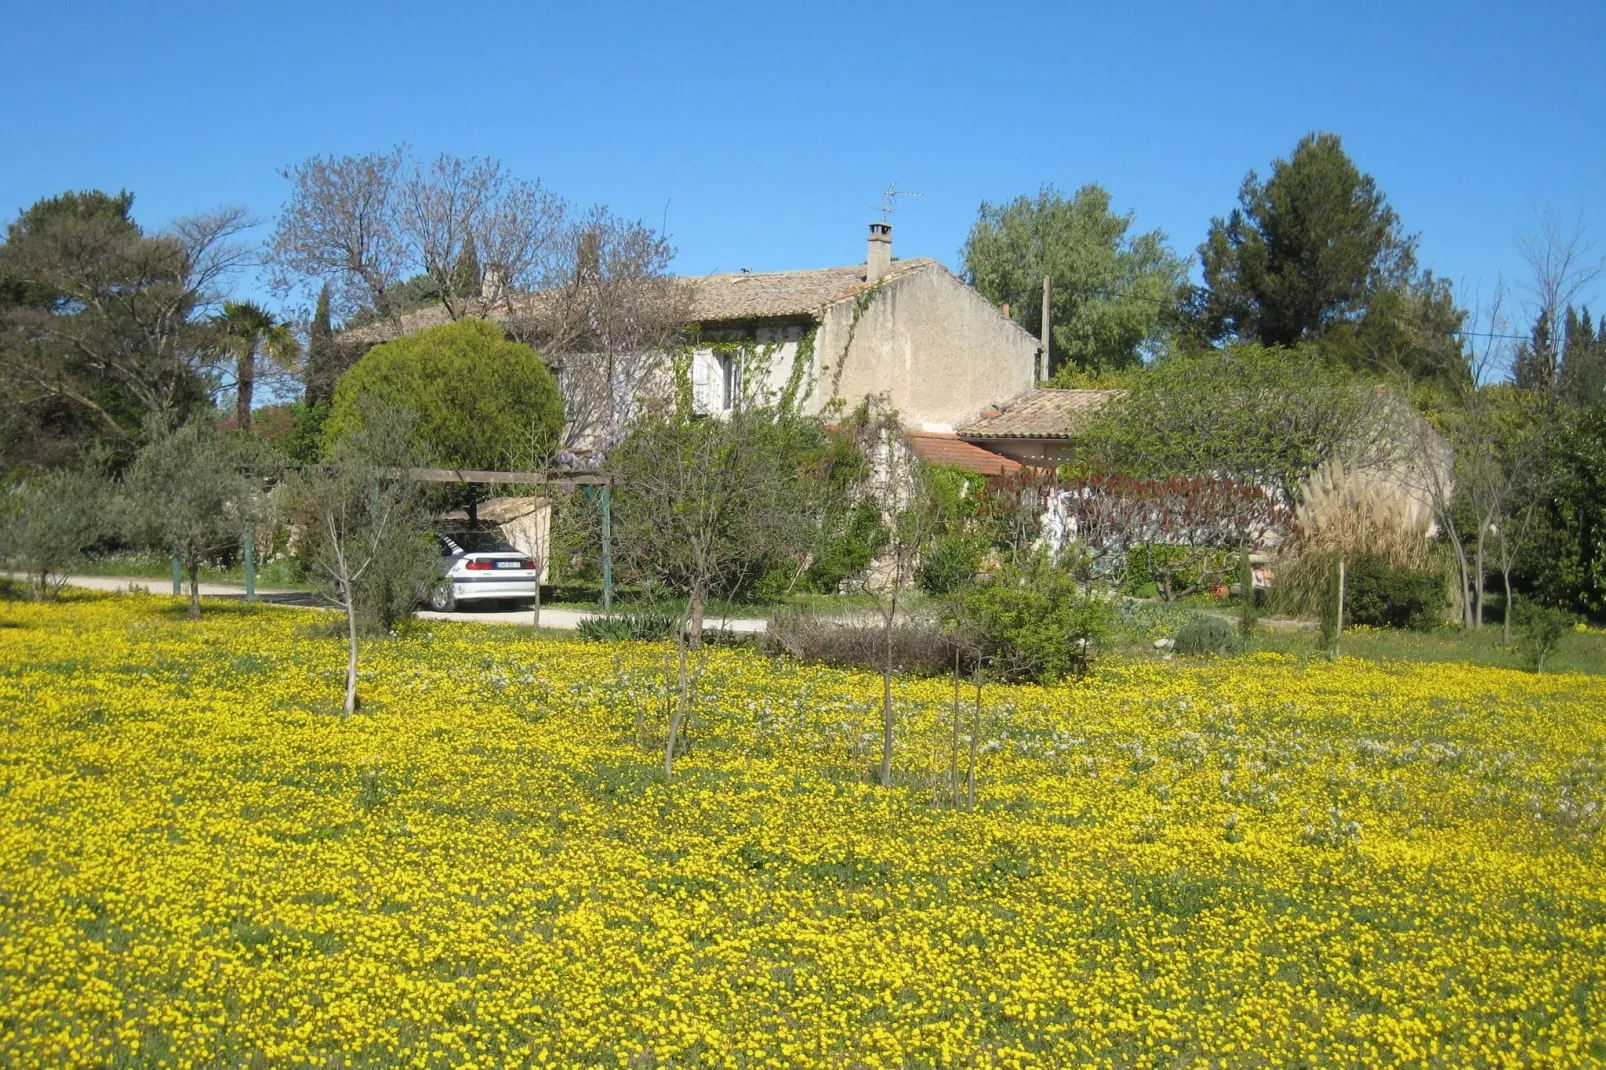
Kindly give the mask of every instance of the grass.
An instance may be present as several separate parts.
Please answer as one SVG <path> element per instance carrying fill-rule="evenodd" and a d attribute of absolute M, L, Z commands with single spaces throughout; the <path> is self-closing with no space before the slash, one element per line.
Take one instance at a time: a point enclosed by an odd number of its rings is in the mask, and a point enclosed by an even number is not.
<path fill-rule="evenodd" d="M 871 783 L 880 735 L 878 678 L 724 648 L 696 660 L 689 749 L 667 783 L 660 763 L 674 652 L 669 643 L 587 643 L 486 626 L 420 621 L 365 647 L 360 713 L 339 715 L 345 647 L 301 612 L 210 600 L 198 623 L 174 614 L 171 599 L 74 593 L 58 604 L 0 601 L 0 1066 L 64 1066 L 899 1066 L 1592 1066 L 1606 1059 L 1606 854 L 1606 679 L 1353 657 L 1108 658 L 1089 679 L 1059 687 L 965 687 L 957 727 L 948 680 L 895 680 L 895 786 Z M 974 735 L 976 804 L 962 790 Z"/>
<path fill-rule="evenodd" d="M 77 574 L 171 581 L 171 557 L 149 551 L 122 551 L 87 559 L 74 570 Z M 285 557 L 258 565 L 255 584 L 262 588 L 308 590 L 312 588 L 293 561 Z M 243 563 L 204 563 L 198 575 L 202 582 L 243 586 L 245 581 Z"/>

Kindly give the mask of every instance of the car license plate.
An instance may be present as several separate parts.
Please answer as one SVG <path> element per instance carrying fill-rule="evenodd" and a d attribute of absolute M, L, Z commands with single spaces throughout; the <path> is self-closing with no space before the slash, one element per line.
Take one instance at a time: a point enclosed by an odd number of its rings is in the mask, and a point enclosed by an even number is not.
<path fill-rule="evenodd" d="M 501 560 L 496 562 L 497 569 L 517 569 L 521 567 L 521 563 L 517 561 Z"/>

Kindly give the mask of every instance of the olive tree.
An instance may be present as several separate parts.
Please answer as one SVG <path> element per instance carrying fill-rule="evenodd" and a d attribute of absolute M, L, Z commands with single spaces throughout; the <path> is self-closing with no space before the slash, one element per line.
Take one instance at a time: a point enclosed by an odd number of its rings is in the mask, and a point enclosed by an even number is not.
<path fill-rule="evenodd" d="M 25 575 L 31 595 L 36 600 L 52 597 L 63 587 L 72 568 L 82 560 L 85 552 L 109 533 L 108 512 L 111 501 L 111 487 L 107 479 L 91 467 L 78 470 L 61 468 L 40 479 L 15 485 L 0 500 L 0 558 Z"/>
<path fill-rule="evenodd" d="M 410 475 L 414 418 L 405 411 L 368 402 L 360 425 L 334 447 L 333 465 L 302 474 L 291 482 L 288 495 L 307 539 L 304 554 L 331 599 L 345 612 L 348 650 L 344 713 L 353 714 L 358 704 L 359 631 L 362 618 L 379 618 L 384 625 L 398 603 L 411 604 L 432 576 L 436 553 L 429 542 L 428 517 L 419 488 Z"/>
<path fill-rule="evenodd" d="M 151 548 L 175 552 L 190 582 L 189 615 L 200 616 L 198 569 L 206 561 L 239 545 L 260 487 L 253 473 L 256 452 L 247 438 L 220 435 L 210 419 L 196 419 L 170 432 L 151 424 L 152 439 L 141 450 L 125 476 L 122 504 L 123 527 L 128 535 Z"/>

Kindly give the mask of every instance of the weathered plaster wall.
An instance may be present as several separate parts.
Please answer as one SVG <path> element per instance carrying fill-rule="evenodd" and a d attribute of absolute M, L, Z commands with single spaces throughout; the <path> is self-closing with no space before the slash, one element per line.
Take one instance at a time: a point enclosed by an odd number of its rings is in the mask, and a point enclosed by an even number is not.
<path fill-rule="evenodd" d="M 985 298 L 936 265 L 894 276 L 877 289 L 855 324 L 856 300 L 841 301 L 827 309 L 818 334 L 815 360 L 819 382 L 810 408 L 820 409 L 835 395 L 851 407 L 867 395 L 886 393 L 908 428 L 946 430 L 976 418 L 985 406 L 1004 402 L 1032 388 L 1037 340 L 998 313 Z"/>

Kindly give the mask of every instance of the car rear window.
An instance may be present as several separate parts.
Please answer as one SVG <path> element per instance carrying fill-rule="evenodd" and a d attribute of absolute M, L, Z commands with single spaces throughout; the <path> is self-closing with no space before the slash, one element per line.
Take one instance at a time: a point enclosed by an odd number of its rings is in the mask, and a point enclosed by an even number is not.
<path fill-rule="evenodd" d="M 455 530 L 438 532 L 436 537 L 448 554 L 500 552 L 517 552 L 512 546 L 492 532 Z"/>

